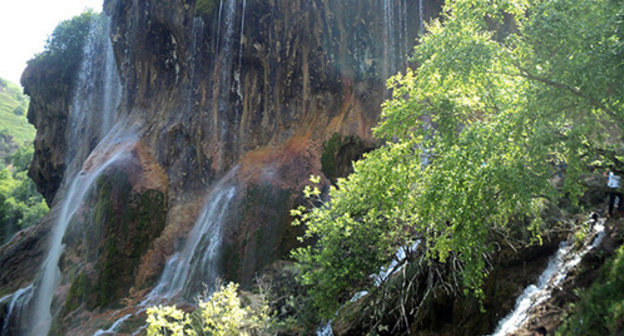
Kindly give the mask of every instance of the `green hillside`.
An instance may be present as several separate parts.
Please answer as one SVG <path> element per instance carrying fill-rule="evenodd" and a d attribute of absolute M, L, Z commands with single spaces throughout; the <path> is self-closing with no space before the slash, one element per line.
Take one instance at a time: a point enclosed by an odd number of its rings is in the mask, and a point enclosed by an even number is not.
<path fill-rule="evenodd" d="M 26 115 L 30 99 L 22 93 L 21 87 L 6 80 L 0 78 L 0 245 L 8 241 L 17 231 L 37 223 L 48 211 L 48 207 L 32 181 L 27 175 L 28 170 L 33 154 L 33 147 L 32 143 L 36 132 L 34 127 L 28 123 Z"/>
<path fill-rule="evenodd" d="M 0 80 L 0 157 L 6 158 L 7 154 L 14 152 L 17 148 L 25 143 L 31 143 L 35 137 L 36 129 L 27 121 L 26 114 L 28 107 L 29 101 L 28 97 L 23 94 L 21 87 L 1 78 Z"/>

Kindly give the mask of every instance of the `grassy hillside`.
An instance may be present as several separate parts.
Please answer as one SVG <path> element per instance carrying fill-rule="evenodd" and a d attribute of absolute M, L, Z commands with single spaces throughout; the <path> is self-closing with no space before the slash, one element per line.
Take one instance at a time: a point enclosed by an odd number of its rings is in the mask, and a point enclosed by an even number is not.
<path fill-rule="evenodd" d="M 30 144 L 34 139 L 36 131 L 34 127 L 27 122 L 26 114 L 28 107 L 29 101 L 28 97 L 23 94 L 21 87 L 6 80 L 0 78 L 0 157 L 5 158 L 19 147 L 26 143 Z"/>

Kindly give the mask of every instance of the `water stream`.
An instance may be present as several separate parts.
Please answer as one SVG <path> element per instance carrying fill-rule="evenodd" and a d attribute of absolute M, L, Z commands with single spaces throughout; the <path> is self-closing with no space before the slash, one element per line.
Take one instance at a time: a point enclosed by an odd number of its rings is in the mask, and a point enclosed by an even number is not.
<path fill-rule="evenodd" d="M 29 301 L 32 296 L 32 292 L 33 286 L 32 284 L 24 288 L 18 290 L 14 293 L 6 296 L 0 299 L 0 303 L 5 302 L 10 299 L 6 315 L 0 330 L 0 336 L 10 336 L 19 333 L 19 331 L 14 329 L 11 324 L 12 324 L 11 315 L 20 316 L 22 312 L 17 310 L 23 310 L 25 307 L 25 303 Z M 19 325 L 17 329 L 22 328 Z"/>
<path fill-rule="evenodd" d="M 593 227 L 594 237 L 591 242 L 587 244 L 579 251 L 575 251 L 573 242 L 562 242 L 557 252 L 550 260 L 546 268 L 539 278 L 536 284 L 530 284 L 517 299 L 514 310 L 499 322 L 496 330 L 491 336 L 504 336 L 517 330 L 527 323 L 531 313 L 536 307 L 550 298 L 553 290 L 559 286 L 566 277 L 569 271 L 575 267 L 589 251 L 598 246 L 601 242 L 604 236 L 604 219 L 600 219 Z"/>
<path fill-rule="evenodd" d="M 203 284 L 211 288 L 214 284 L 218 275 L 217 261 L 220 255 L 220 250 L 222 239 L 224 219 L 229 209 L 229 205 L 236 193 L 236 187 L 227 184 L 232 175 L 228 174 L 223 183 L 217 184 L 210 196 L 192 231 L 189 233 L 183 249 L 170 257 L 158 283 L 143 303 L 143 305 L 150 305 L 163 299 L 171 299 L 180 295 L 197 293 L 196 289 Z"/>

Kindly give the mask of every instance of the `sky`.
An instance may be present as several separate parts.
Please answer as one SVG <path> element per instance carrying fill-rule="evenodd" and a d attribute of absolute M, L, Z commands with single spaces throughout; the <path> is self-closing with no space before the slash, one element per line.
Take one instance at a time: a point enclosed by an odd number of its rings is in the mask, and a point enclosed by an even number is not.
<path fill-rule="evenodd" d="M 58 23 L 81 13 L 88 8 L 94 9 L 97 13 L 101 11 L 103 0 L 0 0 L 0 77 L 18 84 L 21 74 L 26 66 L 26 62 L 33 57 L 35 53 L 43 51 L 46 39 L 52 32 Z"/>

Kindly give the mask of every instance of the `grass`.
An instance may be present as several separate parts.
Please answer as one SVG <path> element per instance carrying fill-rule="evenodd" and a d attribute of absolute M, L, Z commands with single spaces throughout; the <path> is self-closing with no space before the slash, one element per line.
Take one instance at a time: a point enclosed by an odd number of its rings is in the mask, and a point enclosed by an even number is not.
<path fill-rule="evenodd" d="M 19 146 L 26 144 L 30 145 L 34 139 L 36 131 L 34 127 L 28 123 L 26 115 L 28 107 L 29 101 L 28 97 L 23 94 L 21 87 L 4 79 L 0 78 L 0 134 L 7 134 L 12 137 L 14 142 Z M 16 114 L 16 109 L 21 110 L 22 114 Z"/>

